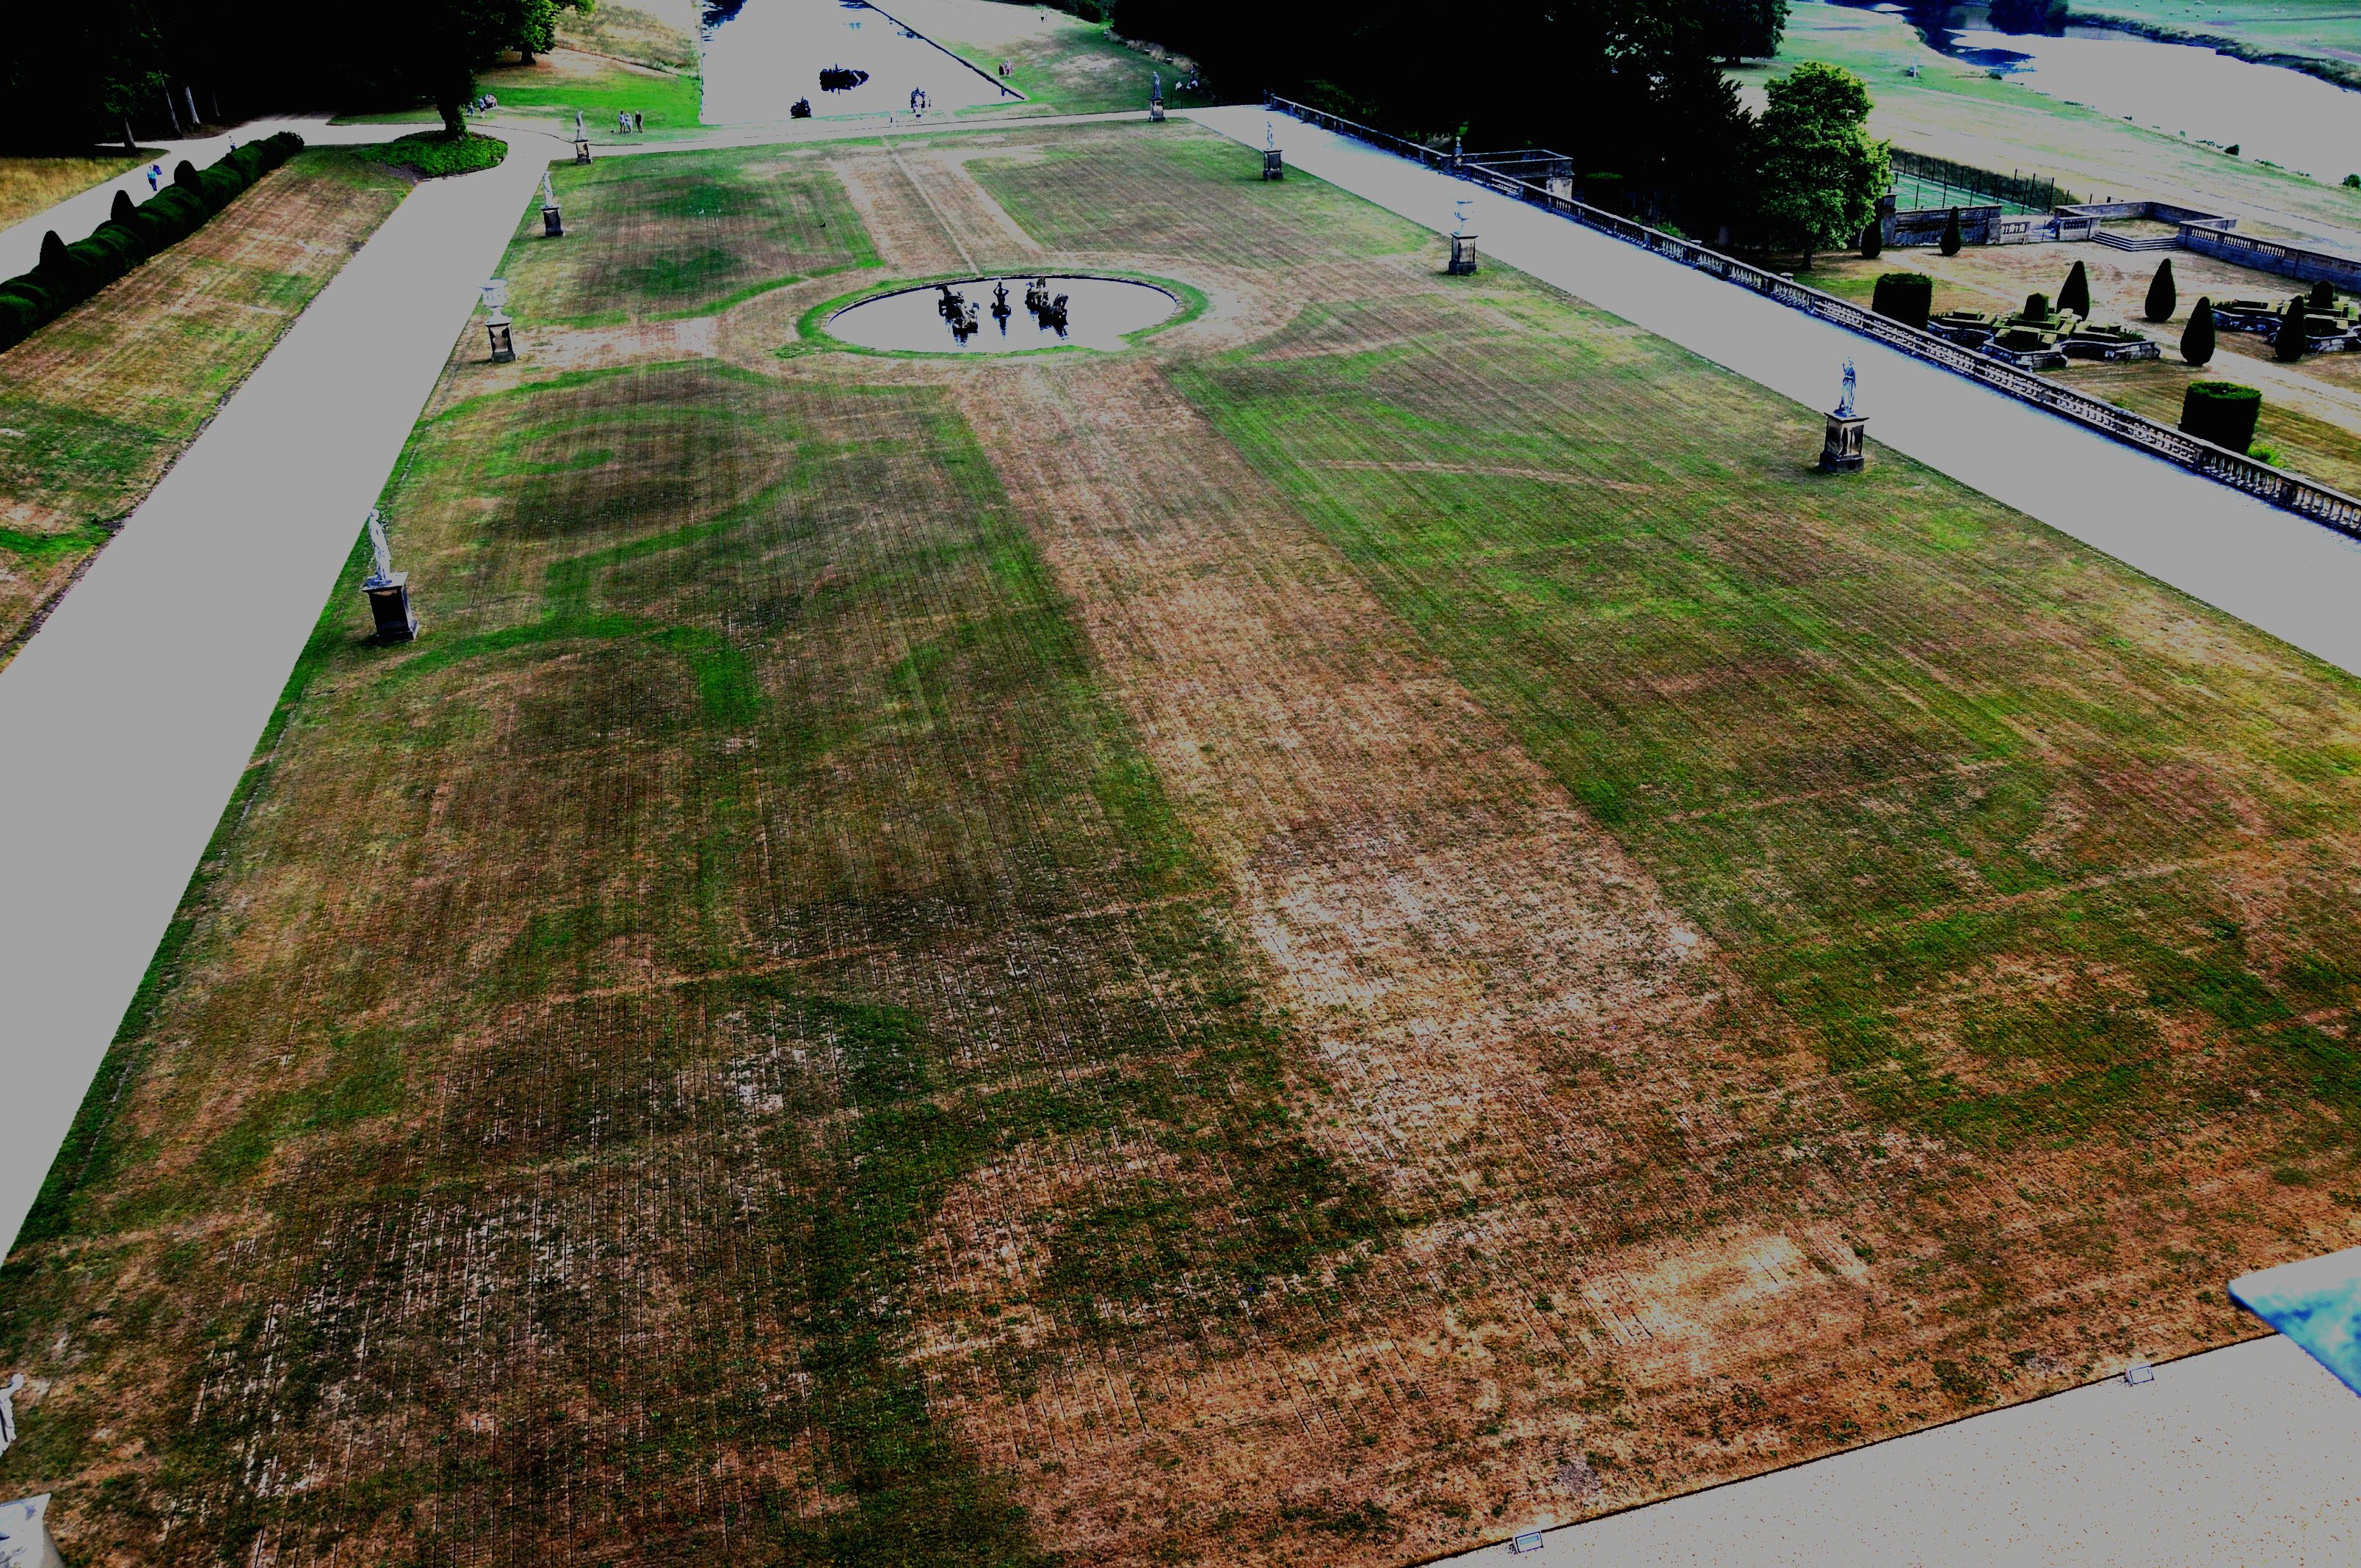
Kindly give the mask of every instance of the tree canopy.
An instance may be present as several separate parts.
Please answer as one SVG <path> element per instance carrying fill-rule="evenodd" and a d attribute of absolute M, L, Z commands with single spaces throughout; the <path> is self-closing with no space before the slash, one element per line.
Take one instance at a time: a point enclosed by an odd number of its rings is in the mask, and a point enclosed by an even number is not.
<path fill-rule="evenodd" d="M 0 79 L 13 111 L 0 126 L 0 137 L 12 147 L 78 148 L 130 136 L 153 139 L 182 134 L 192 115 L 207 121 L 232 120 L 278 109 L 315 106 L 329 93 L 338 109 L 364 110 L 434 101 L 452 126 L 475 90 L 475 72 L 515 50 L 526 59 L 553 43 L 555 11 L 562 5 L 592 8 L 596 0 L 413 0 L 397 8 L 298 5 L 294 0 L 104 0 L 93 5 L 38 5 L 11 18 L 10 49 L 0 52 Z"/>
<path fill-rule="evenodd" d="M 1756 213 L 1765 238 L 1774 245 L 1810 252 L 1849 241 L 1875 214 L 1877 200 L 1891 184 L 1888 145 L 1870 139 L 1865 128 L 1871 101 L 1864 82 L 1841 68 L 1809 60 L 1766 84 L 1767 105 L 1757 128 L 1757 154 L 1760 171 Z"/>

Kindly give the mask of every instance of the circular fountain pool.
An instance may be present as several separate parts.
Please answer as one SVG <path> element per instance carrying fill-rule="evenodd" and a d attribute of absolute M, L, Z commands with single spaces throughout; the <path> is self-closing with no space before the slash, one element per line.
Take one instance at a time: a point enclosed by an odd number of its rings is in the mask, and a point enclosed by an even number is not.
<path fill-rule="evenodd" d="M 926 285 L 895 291 L 850 305 L 829 318 L 826 330 L 847 342 L 872 349 L 952 353 L 1005 353 L 1071 345 L 1107 350 L 1126 348 L 1126 335 L 1166 320 L 1180 307 L 1177 296 L 1156 285 L 1113 278 L 1055 274 L 990 276 L 957 280 L 947 287 L 962 299 L 975 328 L 962 334 L 946 311 L 943 285 Z M 1065 320 L 1027 307 L 1027 291 L 1039 281 L 1049 297 L 1065 296 Z M 996 286 L 1005 287 L 1007 314 L 996 317 L 993 309 Z"/>

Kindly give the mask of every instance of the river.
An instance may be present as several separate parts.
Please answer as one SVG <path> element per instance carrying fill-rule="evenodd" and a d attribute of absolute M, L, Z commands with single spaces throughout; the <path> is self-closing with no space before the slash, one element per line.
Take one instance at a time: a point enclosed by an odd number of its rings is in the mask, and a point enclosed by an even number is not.
<path fill-rule="evenodd" d="M 2037 91 L 2151 128 L 2226 147 L 2236 144 L 2245 159 L 2265 159 L 2331 182 L 2361 169 L 2361 95 L 2298 71 L 2240 60 L 2201 46 L 2167 44 L 2104 27 L 2071 26 L 2062 38 L 1990 31 L 1982 5 L 1959 5 L 1940 13 L 1946 25 L 1929 26 L 1930 11 L 1887 3 L 1867 8 L 1910 17 L 1933 48 L 2016 79 Z"/>
<path fill-rule="evenodd" d="M 1011 101 L 992 79 L 900 26 L 890 16 L 857 0 L 742 0 L 742 4 L 708 2 L 705 8 L 702 120 L 708 125 L 785 121 L 796 100 L 807 97 L 816 115 L 910 114 L 913 90 L 928 94 L 930 117 L 977 104 Z M 847 91 L 822 91 L 818 72 L 832 65 L 867 71 L 869 80 Z"/>

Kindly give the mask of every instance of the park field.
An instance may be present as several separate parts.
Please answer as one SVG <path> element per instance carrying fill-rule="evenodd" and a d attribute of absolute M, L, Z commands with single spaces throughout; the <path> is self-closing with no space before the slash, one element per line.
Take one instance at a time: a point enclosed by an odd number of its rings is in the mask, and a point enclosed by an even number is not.
<path fill-rule="evenodd" d="M 2361 84 L 2361 15 L 2343 0 L 2229 0 L 2217 4 L 2189 0 L 2076 0 L 2071 11 L 2075 21 L 2114 22 L 2160 38 L 2202 42 L 2246 59 L 2274 62 L 2300 61 L 2326 79 Z"/>
<path fill-rule="evenodd" d="M 2361 193 L 2338 186 L 2345 167 L 2316 169 L 2319 180 L 2231 157 L 2194 141 L 2134 125 L 2044 93 L 2016 81 L 1993 80 L 1982 70 L 1928 49 L 1905 16 L 1811 0 L 1794 5 L 1777 60 L 1729 71 L 1752 106 L 1760 109 L 1763 80 L 1806 59 L 1839 65 L 1863 78 L 1873 99 L 1870 133 L 1901 148 L 1990 170 L 2045 175 L 2082 200 L 2148 196 L 2240 216 L 2242 230 L 2280 236 L 2311 236 L 2345 248 L 2361 228 Z"/>
<path fill-rule="evenodd" d="M 1176 121 L 642 157 L 556 172 L 566 237 L 523 214 L 509 258 L 521 358 L 492 367 L 467 333 L 383 499 L 425 631 L 415 644 L 369 643 L 356 549 L 6 1269 L 0 1350 L 27 1375 L 7 1484 L 46 1492 L 70 1562 L 1394 1564 L 1756 1473 L 2254 1334 L 2222 1290 L 2235 1273 L 2359 1241 L 2361 685 L 1891 452 L 1850 478 L 1816 473 L 1821 418 L 1511 270 L 1445 279 L 1437 238 L 1301 173 L 1266 185 L 1256 153 Z M 825 334 L 828 302 L 902 280 L 1090 267 L 1165 278 L 1191 308 L 1125 352 L 960 357 L 849 352 Z"/>
<path fill-rule="evenodd" d="M 203 227 L 0 356 L 0 663 L 11 657 L 48 609 L 326 283 L 407 193 L 411 181 L 352 148 L 307 149 L 239 198 Z"/>
<path fill-rule="evenodd" d="M 38 214 L 71 197 L 121 174 L 147 159 L 127 155 L 82 157 L 0 157 L 0 230 Z"/>

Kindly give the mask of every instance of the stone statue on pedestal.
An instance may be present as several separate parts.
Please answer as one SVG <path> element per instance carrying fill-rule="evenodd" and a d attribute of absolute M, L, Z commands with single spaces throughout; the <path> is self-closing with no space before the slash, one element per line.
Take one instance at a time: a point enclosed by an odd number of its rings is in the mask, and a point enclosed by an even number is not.
<path fill-rule="evenodd" d="M 1867 420 L 1855 411 L 1857 377 L 1853 363 L 1850 358 L 1844 364 L 1839 406 L 1827 416 L 1824 444 L 1818 465 L 1823 471 L 1842 473 L 1858 472 L 1865 466 L 1866 457 L 1863 434 Z"/>
<path fill-rule="evenodd" d="M 14 1397 L 25 1387 L 27 1379 L 22 1373 L 13 1375 L 5 1387 L 0 1387 L 0 1453 L 4 1453 L 16 1440 L 17 1434 L 16 1417 L 13 1403 Z"/>
<path fill-rule="evenodd" d="M 379 511 L 372 510 L 367 521 L 367 531 L 374 555 L 375 570 L 364 583 L 364 587 L 380 587 L 390 583 L 393 576 L 390 564 L 389 544 L 383 528 Z"/>

